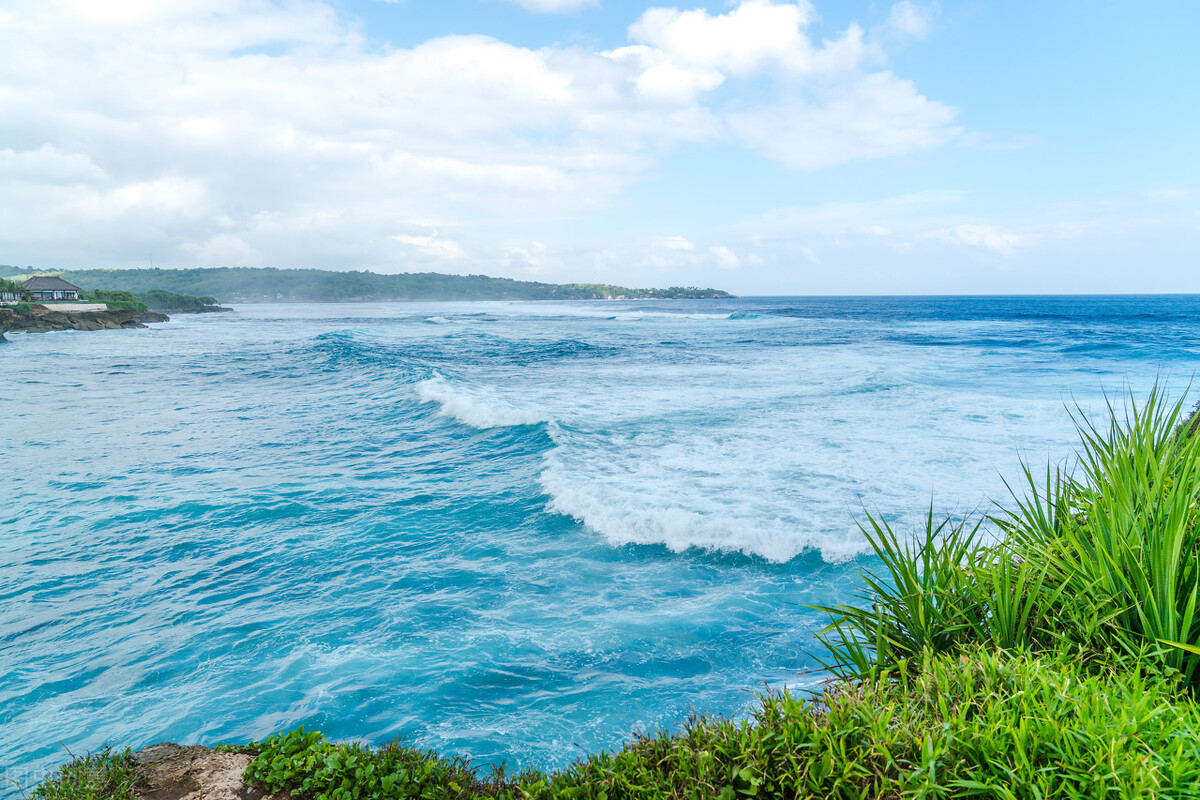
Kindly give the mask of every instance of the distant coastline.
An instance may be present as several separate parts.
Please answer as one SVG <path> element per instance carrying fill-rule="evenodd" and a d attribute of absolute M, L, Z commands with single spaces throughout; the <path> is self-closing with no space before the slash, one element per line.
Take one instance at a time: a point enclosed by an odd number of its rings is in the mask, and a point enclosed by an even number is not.
<path fill-rule="evenodd" d="M 690 287 L 638 288 L 586 283 L 557 284 L 475 275 L 466 276 L 435 273 L 384 274 L 365 271 L 334 272 L 325 270 L 230 267 L 184 269 L 100 269 L 52 271 L 59 276 L 87 290 L 121 290 L 139 294 L 154 291 L 219 298 L 225 303 L 402 301 L 409 300 L 524 300 L 729 299 L 735 296 L 718 289 Z M 31 273 L 15 267 L 0 267 L 0 275 L 17 278 Z M 42 269 L 36 274 L 50 274 Z"/>

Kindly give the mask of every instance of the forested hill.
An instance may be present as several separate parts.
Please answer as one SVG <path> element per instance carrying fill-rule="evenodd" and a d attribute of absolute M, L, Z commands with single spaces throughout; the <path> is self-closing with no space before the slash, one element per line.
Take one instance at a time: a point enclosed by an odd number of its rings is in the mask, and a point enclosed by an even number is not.
<path fill-rule="evenodd" d="M 578 299 L 723 298 L 732 296 L 720 290 L 677 287 L 662 289 L 634 289 L 603 284 L 553 284 L 474 275 L 466 276 L 431 273 L 383 274 L 360 271 L 337 272 L 312 269 L 240 268 L 156 269 L 92 269 L 55 272 L 65 279 L 85 289 L 125 290 L 139 295 L 154 290 L 197 296 L 212 296 L 223 302 L 333 302 L 337 301 L 509 299 L 526 300 Z"/>

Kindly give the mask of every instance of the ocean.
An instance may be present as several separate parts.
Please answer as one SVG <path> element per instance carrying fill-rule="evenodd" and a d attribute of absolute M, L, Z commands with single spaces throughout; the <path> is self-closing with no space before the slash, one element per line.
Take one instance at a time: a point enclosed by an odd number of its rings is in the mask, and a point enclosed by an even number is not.
<path fill-rule="evenodd" d="M 810 690 L 822 679 L 814 634 L 825 618 L 807 606 L 849 601 L 861 588 L 858 572 L 873 565 L 856 523 L 870 510 L 908 531 L 929 511 L 956 516 L 985 512 L 1006 498 L 1023 460 L 1036 467 L 1068 460 L 1077 441 L 1071 413 L 1106 414 L 1105 396 L 1144 395 L 1156 380 L 1180 397 L 1200 366 L 1200 298 L 1191 295 L 1098 297 L 754 298 L 723 301 L 472 302 L 239 306 L 234 313 L 184 316 L 146 330 L 16 335 L 0 345 L 0 428 L 5 468 L 0 521 L 0 796 L 35 782 L 72 753 L 161 742 L 243 742 L 303 724 L 336 740 L 405 741 L 490 765 L 556 767 L 698 714 L 743 715 L 764 687 Z"/>

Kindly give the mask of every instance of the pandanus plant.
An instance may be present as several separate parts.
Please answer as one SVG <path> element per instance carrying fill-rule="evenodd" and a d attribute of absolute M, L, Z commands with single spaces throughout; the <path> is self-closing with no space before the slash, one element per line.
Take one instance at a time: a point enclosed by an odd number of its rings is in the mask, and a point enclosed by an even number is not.
<path fill-rule="evenodd" d="M 1171 402 L 1157 386 L 1142 404 L 1127 394 L 1120 408 L 1107 401 L 1107 422 L 1097 423 L 1077 409 L 1073 415 L 1082 442 L 1074 460 L 1038 475 L 1025 466 L 1020 489 L 1010 486 L 1014 504 L 976 521 L 935 520 L 931 509 L 922 534 L 912 541 L 900 538 L 884 520 L 869 514 L 862 530 L 885 570 L 865 574 L 866 588 L 859 604 L 825 607 L 832 621 L 820 634 L 833 657 L 828 666 L 845 677 L 865 677 L 899 665 L 925 651 L 948 652 L 979 641 L 1005 649 L 1049 650 L 1070 647 L 1086 652 L 1114 651 L 1150 657 L 1200 689 L 1200 524 L 1200 436 L 1194 435 L 1198 419 L 1185 413 L 1184 400 Z"/>

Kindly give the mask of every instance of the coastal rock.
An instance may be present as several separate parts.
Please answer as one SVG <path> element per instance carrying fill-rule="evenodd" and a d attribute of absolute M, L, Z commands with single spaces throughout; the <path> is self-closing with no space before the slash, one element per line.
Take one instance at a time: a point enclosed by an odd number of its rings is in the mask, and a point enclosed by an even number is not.
<path fill-rule="evenodd" d="M 269 794 L 243 784 L 242 776 L 253 757 L 243 753 L 220 752 L 200 746 L 180 746 L 169 742 L 146 747 L 133 755 L 141 780 L 136 790 L 138 796 L 144 800 L 287 800 L 288 794 Z"/>
<path fill-rule="evenodd" d="M 170 317 L 164 313 L 156 311 L 147 311 L 136 315 L 135 320 L 140 323 L 158 323 L 170 321 Z"/>
<path fill-rule="evenodd" d="M 130 311 L 87 311 L 75 313 L 47 310 L 36 305 L 32 313 L 20 314 L 9 308 L 0 309 L 0 334 L 6 331 L 37 333 L 71 330 L 90 331 L 144 328 L 146 322 L 164 322 L 170 319 L 164 314 L 149 312 L 142 314 Z"/>

